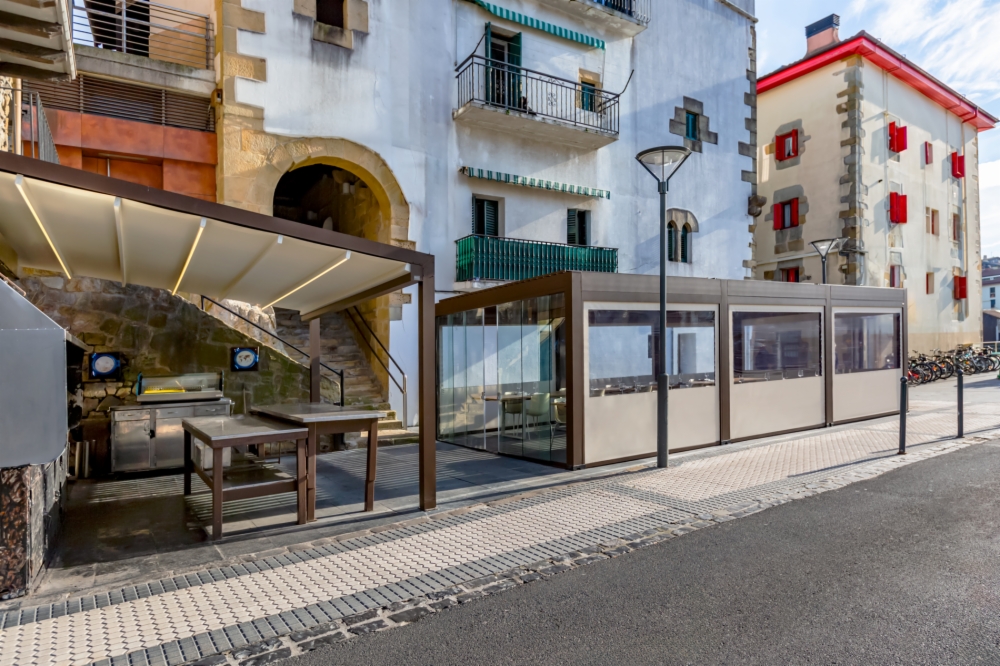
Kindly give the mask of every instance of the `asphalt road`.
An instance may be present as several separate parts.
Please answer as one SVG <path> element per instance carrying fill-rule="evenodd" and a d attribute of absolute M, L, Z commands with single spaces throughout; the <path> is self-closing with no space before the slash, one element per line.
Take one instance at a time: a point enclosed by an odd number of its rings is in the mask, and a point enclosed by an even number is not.
<path fill-rule="evenodd" d="M 1000 664 L 1000 444 L 984 444 L 908 466 L 872 480 L 791 503 L 450 609 L 408 626 L 355 639 L 283 662 L 297 666 L 380 664 L 661 664 Z"/>

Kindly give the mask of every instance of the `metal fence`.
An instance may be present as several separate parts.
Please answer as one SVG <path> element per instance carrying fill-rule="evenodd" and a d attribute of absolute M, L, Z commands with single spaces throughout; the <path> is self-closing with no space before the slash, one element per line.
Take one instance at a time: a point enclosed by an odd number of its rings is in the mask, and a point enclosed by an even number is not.
<path fill-rule="evenodd" d="M 620 12 L 634 18 L 644 24 L 648 24 L 651 19 L 651 0 L 592 0 L 596 3 Z"/>
<path fill-rule="evenodd" d="M 619 95 L 603 91 L 594 86 L 549 75 L 473 54 L 458 67 L 458 107 L 475 102 L 541 117 L 554 119 L 583 128 L 615 133 L 619 133 Z"/>
<path fill-rule="evenodd" d="M 39 94 L 8 87 L 0 86 L 0 150 L 17 154 L 21 154 L 48 162 L 59 164 L 59 158 Z"/>
<path fill-rule="evenodd" d="M 456 268 L 458 281 L 481 280 L 522 280 L 562 271 L 586 271 L 615 273 L 618 269 L 617 249 L 585 246 L 577 246 L 555 243 L 478 235 L 471 235 L 456 241 Z"/>
<path fill-rule="evenodd" d="M 73 43 L 127 53 L 202 69 L 212 69 L 214 60 L 213 27 L 210 16 L 144 0 L 73 0 Z"/>

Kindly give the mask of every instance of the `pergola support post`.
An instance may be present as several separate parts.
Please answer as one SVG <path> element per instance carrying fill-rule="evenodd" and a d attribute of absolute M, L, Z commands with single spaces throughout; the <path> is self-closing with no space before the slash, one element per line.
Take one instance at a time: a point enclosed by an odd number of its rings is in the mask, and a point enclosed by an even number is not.
<path fill-rule="evenodd" d="M 421 510 L 426 511 L 436 508 L 436 395 L 435 378 L 436 374 L 435 305 L 435 294 L 433 268 L 433 259 L 423 266 L 423 274 L 418 285 L 418 350 L 419 365 L 418 369 L 419 461 L 419 505 Z"/>
<path fill-rule="evenodd" d="M 310 387 L 310 402 L 315 403 L 321 402 L 321 342 L 320 317 L 309 320 Z"/>

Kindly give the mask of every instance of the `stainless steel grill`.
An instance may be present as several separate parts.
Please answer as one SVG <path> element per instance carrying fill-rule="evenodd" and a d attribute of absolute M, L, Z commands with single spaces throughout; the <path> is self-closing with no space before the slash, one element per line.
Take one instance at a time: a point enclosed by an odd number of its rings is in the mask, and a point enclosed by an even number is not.
<path fill-rule="evenodd" d="M 25 85 L 38 94 L 48 108 L 120 118 L 162 125 L 210 132 L 215 130 L 215 118 L 210 99 L 81 75 L 76 80 L 61 83 L 33 81 Z"/>
<path fill-rule="evenodd" d="M 74 43 L 131 54 L 202 69 L 213 69 L 213 25 L 209 16 L 144 0 L 73 0 L 73 39 Z"/>

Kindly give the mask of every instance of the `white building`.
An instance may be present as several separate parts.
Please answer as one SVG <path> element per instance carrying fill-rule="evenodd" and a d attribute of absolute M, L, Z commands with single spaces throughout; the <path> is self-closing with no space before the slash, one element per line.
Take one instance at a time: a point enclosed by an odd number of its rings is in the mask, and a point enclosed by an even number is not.
<path fill-rule="evenodd" d="M 978 172 L 978 133 L 992 128 L 998 120 L 865 32 L 841 42 L 838 35 L 839 17 L 831 16 L 807 27 L 807 57 L 761 78 L 758 84 L 760 149 L 759 194 L 767 198 L 768 208 L 755 227 L 755 278 L 764 280 L 821 282 L 821 260 L 809 243 L 825 239 L 842 239 L 842 250 L 829 255 L 828 283 L 907 288 L 910 348 L 925 352 L 979 341 L 981 328 L 980 293 L 980 214 Z"/>
<path fill-rule="evenodd" d="M 436 255 L 436 286 L 442 297 L 489 283 L 569 268 L 652 274 L 658 271 L 659 207 L 655 182 L 633 158 L 645 147 L 686 143 L 695 152 L 671 183 L 669 204 L 677 235 L 672 275 L 737 279 L 746 278 L 751 254 L 748 207 L 755 185 L 754 0 L 499 0 L 244 0 L 225 7 L 220 28 L 221 87 L 219 201 L 415 248 Z M 410 374 L 416 367 L 416 307 L 402 307 L 410 298 L 399 294 L 367 309 L 377 334 L 390 338 L 390 351 Z M 467 239 L 474 234 L 497 236 L 497 240 Z"/>

